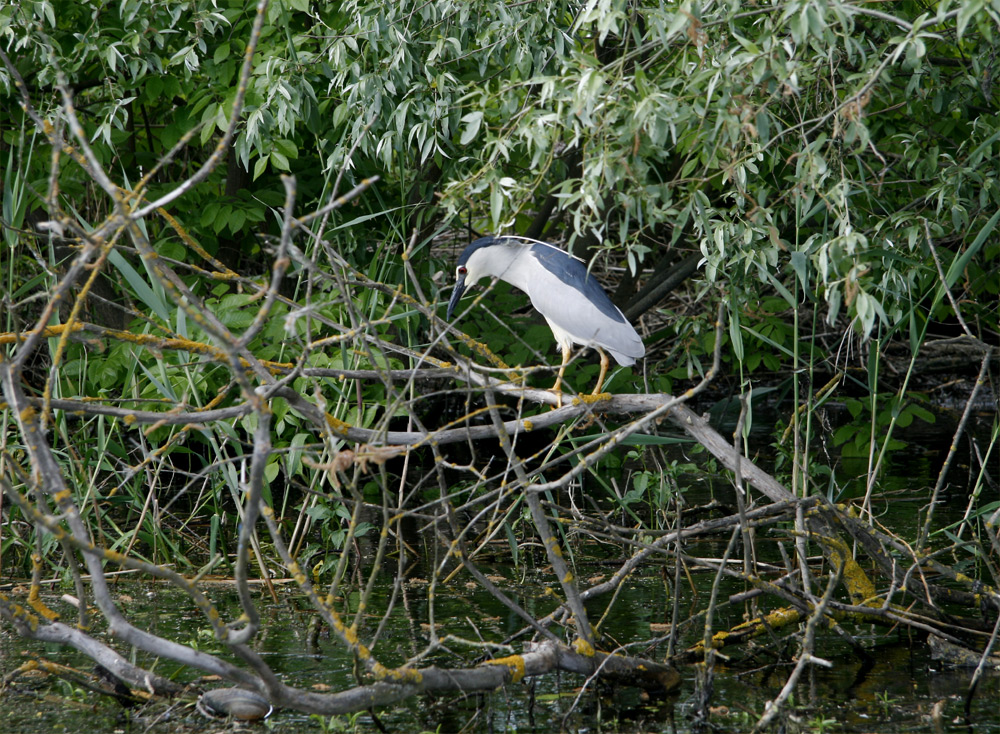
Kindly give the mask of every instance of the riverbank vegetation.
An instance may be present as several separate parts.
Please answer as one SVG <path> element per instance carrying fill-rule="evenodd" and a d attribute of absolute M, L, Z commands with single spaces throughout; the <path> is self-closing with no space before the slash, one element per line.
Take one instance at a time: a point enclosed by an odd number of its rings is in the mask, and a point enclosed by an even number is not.
<path fill-rule="evenodd" d="M 416 694 L 481 691 L 559 670 L 670 694 L 693 665 L 696 720 L 709 719 L 717 654 L 779 666 L 788 683 L 752 721 L 758 731 L 789 722 L 796 682 L 833 641 L 866 657 L 874 639 L 902 626 L 953 664 L 972 664 L 965 714 L 996 655 L 1000 613 L 1000 509 L 997 486 L 1000 212 L 997 56 L 1000 10 L 995 3 L 804 0 L 771 3 L 507 2 L 149 2 L 93 3 L 53 1 L 0 6 L 2 219 L 0 616 L 4 633 L 75 646 L 132 689 L 174 697 L 184 684 L 155 672 L 157 658 L 252 689 L 278 707 L 331 715 L 389 705 Z M 612 374 L 602 395 L 586 396 L 599 367 L 591 354 L 574 357 L 562 406 L 548 387 L 558 365 L 549 331 L 518 292 L 500 286 L 450 324 L 443 317 L 456 253 L 476 235 L 495 232 L 545 238 L 583 257 L 645 339 L 647 359 Z M 287 686 L 256 651 L 259 589 L 277 599 L 276 580 L 291 579 L 339 648 L 355 657 L 356 687 L 323 693 Z M 138 627 L 109 591 L 109 576 L 123 571 L 184 590 L 219 653 Z M 513 635 L 463 637 L 435 614 L 435 602 L 458 582 L 484 588 L 522 627 Z M 671 600 L 644 639 L 614 641 L 601 633 L 629 577 L 661 573 Z M 887 473 L 907 474 L 904 450 L 920 426 L 941 435 L 927 485 L 906 488 L 918 520 L 905 528 L 884 525 Z M 380 641 L 385 621 L 398 613 L 416 568 L 427 577 L 411 655 Z M 547 598 L 524 604 L 480 565 L 502 546 L 511 576 L 528 564 L 548 578 Z M 225 576 L 239 593 L 239 610 L 221 613 L 205 580 Z M 709 478 L 721 488 L 709 506 L 686 505 L 685 486 Z M 600 578 L 581 572 L 597 549 L 616 561 Z M 698 571 L 712 575 L 708 588 L 679 603 Z M 55 579 L 67 597 L 41 593 Z"/>

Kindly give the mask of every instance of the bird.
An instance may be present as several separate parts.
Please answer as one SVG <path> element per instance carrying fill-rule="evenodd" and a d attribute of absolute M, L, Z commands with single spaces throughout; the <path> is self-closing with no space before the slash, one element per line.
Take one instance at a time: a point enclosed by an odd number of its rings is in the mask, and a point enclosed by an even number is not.
<path fill-rule="evenodd" d="M 466 288 L 486 277 L 498 278 L 516 287 L 528 295 L 534 308 L 545 318 L 563 355 L 553 391 L 559 392 L 573 344 L 597 349 L 601 359 L 601 369 L 593 394 L 600 393 L 609 365 L 608 352 L 623 366 L 630 366 L 646 354 L 643 341 L 618 307 L 614 304 L 588 269 L 586 263 L 552 244 L 521 236 L 486 236 L 473 241 L 461 254 L 456 265 L 456 283 L 448 305 L 447 318 L 449 322 Z"/>

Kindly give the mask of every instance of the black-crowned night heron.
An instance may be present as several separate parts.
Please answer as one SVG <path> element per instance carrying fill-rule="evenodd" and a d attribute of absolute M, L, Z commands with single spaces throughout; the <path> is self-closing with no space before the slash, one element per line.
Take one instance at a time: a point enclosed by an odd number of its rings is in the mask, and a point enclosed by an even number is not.
<path fill-rule="evenodd" d="M 642 340 L 618 307 L 614 305 L 583 261 L 550 244 L 523 237 L 505 236 L 480 238 L 468 245 L 459 258 L 457 266 L 457 280 L 446 314 L 449 321 L 466 287 L 485 277 L 495 277 L 505 281 L 525 292 L 536 310 L 543 315 L 562 351 L 562 361 L 553 390 L 559 390 L 573 344 L 597 348 L 601 358 L 601 371 L 593 394 L 600 392 L 609 364 L 606 352 L 610 353 L 621 366 L 630 366 L 645 355 L 645 349 Z"/>

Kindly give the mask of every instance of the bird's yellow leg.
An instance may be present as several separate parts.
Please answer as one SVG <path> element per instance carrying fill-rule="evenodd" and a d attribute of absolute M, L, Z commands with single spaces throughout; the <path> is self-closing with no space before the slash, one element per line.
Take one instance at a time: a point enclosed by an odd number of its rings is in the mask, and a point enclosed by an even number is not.
<path fill-rule="evenodd" d="M 556 381 L 552 389 L 557 395 L 557 408 L 562 408 L 562 398 L 561 385 L 565 369 L 571 355 L 571 349 L 567 346 L 562 346 L 562 361 L 558 371 Z"/>
<path fill-rule="evenodd" d="M 600 393 L 609 367 L 609 359 L 607 354 L 603 350 L 598 347 L 598 351 L 600 355 L 601 366 L 598 380 L 592 394 L 596 395 Z"/>

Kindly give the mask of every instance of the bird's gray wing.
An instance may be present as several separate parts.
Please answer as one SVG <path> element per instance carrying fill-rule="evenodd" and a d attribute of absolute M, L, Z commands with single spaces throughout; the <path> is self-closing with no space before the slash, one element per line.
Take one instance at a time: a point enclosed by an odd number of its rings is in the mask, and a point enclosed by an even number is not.
<path fill-rule="evenodd" d="M 585 264 L 557 248 L 535 245 L 530 252 L 539 265 L 532 268 L 532 277 L 528 293 L 535 308 L 550 322 L 564 331 L 578 344 L 603 347 L 621 364 L 629 365 L 646 353 L 640 337 L 618 308 L 613 304 L 593 275 L 587 272 Z"/>

